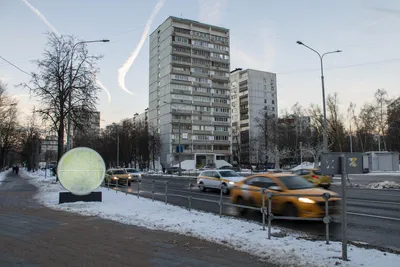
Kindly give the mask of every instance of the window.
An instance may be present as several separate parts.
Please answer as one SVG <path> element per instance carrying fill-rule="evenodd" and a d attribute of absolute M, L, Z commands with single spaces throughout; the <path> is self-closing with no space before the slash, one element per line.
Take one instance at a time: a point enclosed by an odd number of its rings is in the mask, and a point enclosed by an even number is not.
<path fill-rule="evenodd" d="M 280 180 L 289 190 L 296 190 L 312 188 L 314 187 L 313 184 L 304 178 L 299 176 L 288 176 L 284 177 L 281 177 Z"/>
<path fill-rule="evenodd" d="M 192 87 L 187 85 L 175 84 L 171 84 L 171 87 L 174 91 L 174 89 L 177 90 L 192 91 Z"/>
<path fill-rule="evenodd" d="M 268 100 L 264 99 L 264 103 L 267 103 L 267 101 Z"/>
<path fill-rule="evenodd" d="M 185 62 L 189 63 L 191 62 L 191 58 L 189 57 L 180 56 L 176 55 L 172 55 L 172 60 L 178 61 L 181 62 Z"/>
<path fill-rule="evenodd" d="M 193 55 L 198 55 L 206 57 L 209 57 L 210 55 L 210 53 L 206 51 L 199 50 L 193 49 L 192 52 Z"/>
<path fill-rule="evenodd" d="M 186 53 L 190 53 L 190 48 L 184 47 L 173 47 L 173 51 Z"/>
<path fill-rule="evenodd" d="M 209 43 L 207 42 L 195 40 L 193 40 L 192 43 L 193 45 L 198 46 L 204 47 L 208 47 Z"/>
<path fill-rule="evenodd" d="M 210 35 L 207 33 L 200 32 L 196 31 L 193 31 L 193 35 L 196 36 L 204 38 L 210 38 Z"/>
<path fill-rule="evenodd" d="M 227 108 L 214 108 L 215 113 L 216 112 L 223 113 L 229 113 L 229 109 Z"/>
<path fill-rule="evenodd" d="M 194 67 L 195 68 L 191 68 L 191 72 L 196 73 L 208 74 L 209 72 L 209 70 L 204 68 Z"/>
<path fill-rule="evenodd" d="M 275 102 L 276 101 L 272 100 L 272 104 L 275 104 Z"/>
<path fill-rule="evenodd" d="M 215 126 L 214 130 L 216 131 L 220 131 L 227 132 L 228 131 L 228 127 L 219 126 Z"/>
<path fill-rule="evenodd" d="M 228 100 L 227 99 L 219 98 L 214 98 L 214 103 L 217 103 L 228 104 Z"/>
<path fill-rule="evenodd" d="M 174 31 L 177 32 L 190 35 L 190 31 L 189 29 L 185 29 L 176 27 L 174 27 Z"/>
<path fill-rule="evenodd" d="M 193 99 L 193 101 L 204 102 L 210 102 L 210 98 L 209 97 L 201 96 L 194 96 Z"/>
<path fill-rule="evenodd" d="M 210 66 L 210 62 L 208 60 L 193 58 L 192 61 L 193 65 L 194 64 L 205 66 Z"/>
<path fill-rule="evenodd" d="M 211 111 L 211 108 L 206 106 L 194 106 L 194 110 L 199 111 L 203 111 L 207 112 Z"/>
<path fill-rule="evenodd" d="M 172 79 L 179 80 L 187 81 L 189 80 L 189 76 L 179 75 L 172 74 L 171 77 Z"/>
<path fill-rule="evenodd" d="M 216 67 L 221 68 L 229 69 L 229 64 L 225 63 L 217 62 L 212 61 L 212 66 Z"/>
<path fill-rule="evenodd" d="M 215 139 L 217 141 L 227 141 L 228 140 L 228 136 L 216 136 Z"/>
<path fill-rule="evenodd" d="M 188 95 L 176 94 L 171 94 L 171 98 L 173 99 L 186 100 L 192 101 L 193 100 L 192 96 Z"/>
<path fill-rule="evenodd" d="M 198 92 L 209 93 L 211 92 L 211 89 L 210 88 L 198 87 L 193 87 L 194 91 Z"/>
<path fill-rule="evenodd" d="M 223 122 L 228 122 L 228 118 L 226 117 L 216 117 L 215 116 L 214 121 Z"/>
<path fill-rule="evenodd" d="M 177 37 L 173 37 L 173 41 L 181 42 L 183 43 L 187 43 L 187 44 L 189 43 L 189 39 L 184 37 L 176 36 Z"/>
<path fill-rule="evenodd" d="M 214 35 L 211 35 L 211 40 L 212 40 L 224 43 L 228 43 L 228 38 Z"/>
<path fill-rule="evenodd" d="M 265 177 L 256 177 L 249 179 L 246 183 L 246 184 L 257 187 L 262 188 L 268 188 L 272 186 L 276 186 L 277 185 L 272 179 Z"/>

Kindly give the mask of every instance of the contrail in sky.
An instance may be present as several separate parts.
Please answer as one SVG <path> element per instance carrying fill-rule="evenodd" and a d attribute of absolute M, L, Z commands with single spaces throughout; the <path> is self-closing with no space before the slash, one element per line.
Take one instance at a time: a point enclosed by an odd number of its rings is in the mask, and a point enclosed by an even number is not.
<path fill-rule="evenodd" d="M 26 0 L 22 0 L 41 20 L 55 33 L 55 34 L 60 35 L 59 33 L 53 25 L 48 21 L 44 15 L 42 15 L 40 11 L 34 7 Z"/>
<path fill-rule="evenodd" d="M 52 32 L 56 34 L 56 35 L 60 35 L 60 34 L 54 26 L 48 21 L 44 15 L 42 15 L 40 11 L 34 7 L 26 0 L 22 0 L 47 26 L 52 30 Z M 108 102 L 111 103 L 111 96 L 109 91 L 101 82 L 101 81 L 96 78 L 96 84 L 105 91 L 108 95 Z"/>
<path fill-rule="evenodd" d="M 137 46 L 130 56 L 126 61 L 120 68 L 118 71 L 118 82 L 120 87 L 125 91 L 130 94 L 134 95 L 134 93 L 128 90 L 125 85 L 125 77 L 127 73 L 130 69 L 134 61 L 138 55 L 147 37 L 153 21 L 155 17 L 158 13 L 164 4 L 166 0 L 159 0 L 149 18 L 146 24 L 140 40 Z"/>

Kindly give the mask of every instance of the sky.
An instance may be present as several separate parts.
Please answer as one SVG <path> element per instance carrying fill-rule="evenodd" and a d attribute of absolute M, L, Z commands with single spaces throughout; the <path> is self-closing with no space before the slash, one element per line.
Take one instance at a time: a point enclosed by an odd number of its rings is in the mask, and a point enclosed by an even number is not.
<path fill-rule="evenodd" d="M 241 1 L 237 0 L 48 0 L 0 0 L 0 55 L 27 72 L 34 72 L 36 68 L 32 61 L 41 58 L 46 42 L 46 32 L 55 30 L 61 34 L 73 35 L 82 40 L 111 39 L 109 43 L 88 43 L 89 52 L 105 56 L 97 63 L 100 70 L 97 77 L 111 94 L 111 104 L 105 91 L 99 93 L 98 109 L 101 113 L 102 126 L 143 112 L 148 105 L 149 42 L 146 38 L 141 49 L 137 48 L 150 16 L 154 18 L 148 32 L 150 33 L 170 16 L 182 17 L 220 26 L 230 29 L 231 68 L 249 68 L 277 73 L 278 110 L 288 109 L 297 102 L 306 107 L 313 103 L 322 104 L 321 84 L 318 55 L 295 42 L 299 40 L 322 53 L 340 49 L 342 53 L 327 55 L 324 59 L 326 94 L 338 93 L 343 114 L 351 101 L 359 107 L 365 102 L 373 102 L 373 94 L 379 88 L 385 88 L 391 97 L 399 97 L 400 45 L 400 0 L 319 0 L 284 0 L 280 1 L 258 0 Z M 15 85 L 29 81 L 29 76 L 0 59 L 0 79 L 8 85 L 8 91 L 18 99 L 23 113 L 28 114 L 34 105 L 39 105 L 36 99 L 29 97 L 29 91 Z M 125 86 L 132 94 L 125 91 L 118 82 L 118 71 L 135 50 L 137 55 L 130 68 L 126 68 Z M 27 2 L 47 19 L 47 23 L 25 3 Z M 158 2 L 159 13 L 153 12 Z"/>

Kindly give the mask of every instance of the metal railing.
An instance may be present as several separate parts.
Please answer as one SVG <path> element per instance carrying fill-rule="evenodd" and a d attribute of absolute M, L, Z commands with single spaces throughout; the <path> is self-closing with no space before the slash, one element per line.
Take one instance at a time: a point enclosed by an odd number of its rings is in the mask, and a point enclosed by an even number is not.
<path fill-rule="evenodd" d="M 132 194 L 137 195 L 138 199 L 141 195 L 141 188 L 144 187 L 151 188 L 151 198 L 154 203 L 156 195 L 164 196 L 164 200 L 165 204 L 168 204 L 168 197 L 173 197 L 187 199 L 187 208 L 190 212 L 192 209 L 192 201 L 194 200 L 211 203 L 216 203 L 219 207 L 219 216 L 222 217 L 224 206 L 229 206 L 251 210 L 260 211 L 262 215 L 262 227 L 263 231 L 268 230 L 268 239 L 271 239 L 272 220 L 283 220 L 322 221 L 325 225 L 325 236 L 326 244 L 329 244 L 330 240 L 329 230 L 329 224 L 333 222 L 329 212 L 329 200 L 334 199 L 340 199 L 341 197 L 332 195 L 328 193 L 318 194 L 293 194 L 277 193 L 270 191 L 265 188 L 258 189 L 244 188 L 233 188 L 237 190 L 259 192 L 262 196 L 262 200 L 261 207 L 251 206 L 228 202 L 224 202 L 223 190 L 219 190 L 219 196 L 207 195 L 209 197 L 215 197 L 215 200 L 196 196 L 199 195 L 204 195 L 204 193 L 200 193 L 193 192 L 194 185 L 191 181 L 189 184 L 189 190 L 175 189 L 169 186 L 169 181 L 159 181 L 154 179 L 150 181 L 147 180 L 137 181 L 137 189 L 129 191 L 125 190 L 125 194 Z M 289 216 L 277 216 L 272 213 L 272 204 L 273 198 L 277 198 L 280 197 L 320 197 L 324 199 L 325 205 L 325 215 L 321 218 L 308 218 Z M 117 188 L 116 192 L 121 191 L 117 189 L 119 188 L 129 189 L 128 183 L 121 185 L 116 182 L 115 187 Z M 110 183 L 108 183 L 108 188 L 110 188 Z M 156 191 L 158 186 L 160 190 Z M 143 197 L 150 198 L 145 196 L 143 193 Z M 142 191 L 145 192 L 149 193 L 149 191 Z"/>

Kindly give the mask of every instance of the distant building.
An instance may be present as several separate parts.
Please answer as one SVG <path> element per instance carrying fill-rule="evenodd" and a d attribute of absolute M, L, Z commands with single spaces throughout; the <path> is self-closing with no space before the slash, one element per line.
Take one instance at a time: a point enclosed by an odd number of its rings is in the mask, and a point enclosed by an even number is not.
<path fill-rule="evenodd" d="M 41 153 L 40 160 L 44 162 L 47 162 L 56 161 L 58 156 L 58 139 L 57 135 L 49 135 L 42 139 L 41 140 L 41 147 L 40 149 Z"/>
<path fill-rule="evenodd" d="M 287 117 L 281 118 L 278 119 L 278 125 L 284 125 L 288 126 L 293 127 L 298 135 L 302 135 L 305 133 L 309 133 L 310 129 L 311 117 L 307 116 L 288 115 Z"/>
<path fill-rule="evenodd" d="M 179 163 L 179 151 L 181 151 L 181 161 L 189 160 L 197 166 L 202 166 L 215 163 L 216 160 L 230 160 L 230 136 L 231 132 L 230 113 L 230 99 L 229 76 L 230 65 L 229 44 L 229 29 L 206 24 L 192 20 L 174 17 L 170 17 L 157 28 L 150 36 L 149 63 L 149 123 L 159 131 L 162 145 L 161 154 L 161 162 L 165 168 Z"/>
<path fill-rule="evenodd" d="M 142 122 L 146 124 L 147 126 L 148 124 L 148 110 L 150 109 L 146 108 L 144 112 L 139 114 L 140 113 L 135 113 L 133 117 L 133 122 L 135 123 Z"/>
<path fill-rule="evenodd" d="M 238 68 L 230 73 L 231 99 L 231 109 L 232 129 L 234 133 L 232 136 L 232 149 L 240 150 L 240 163 L 251 163 L 260 162 L 258 150 L 251 146 L 261 146 L 257 144 L 256 140 L 260 140 L 260 129 L 258 121 L 267 112 L 272 118 L 277 119 L 277 89 L 276 74 L 268 72 L 250 69 L 243 70 Z"/>

